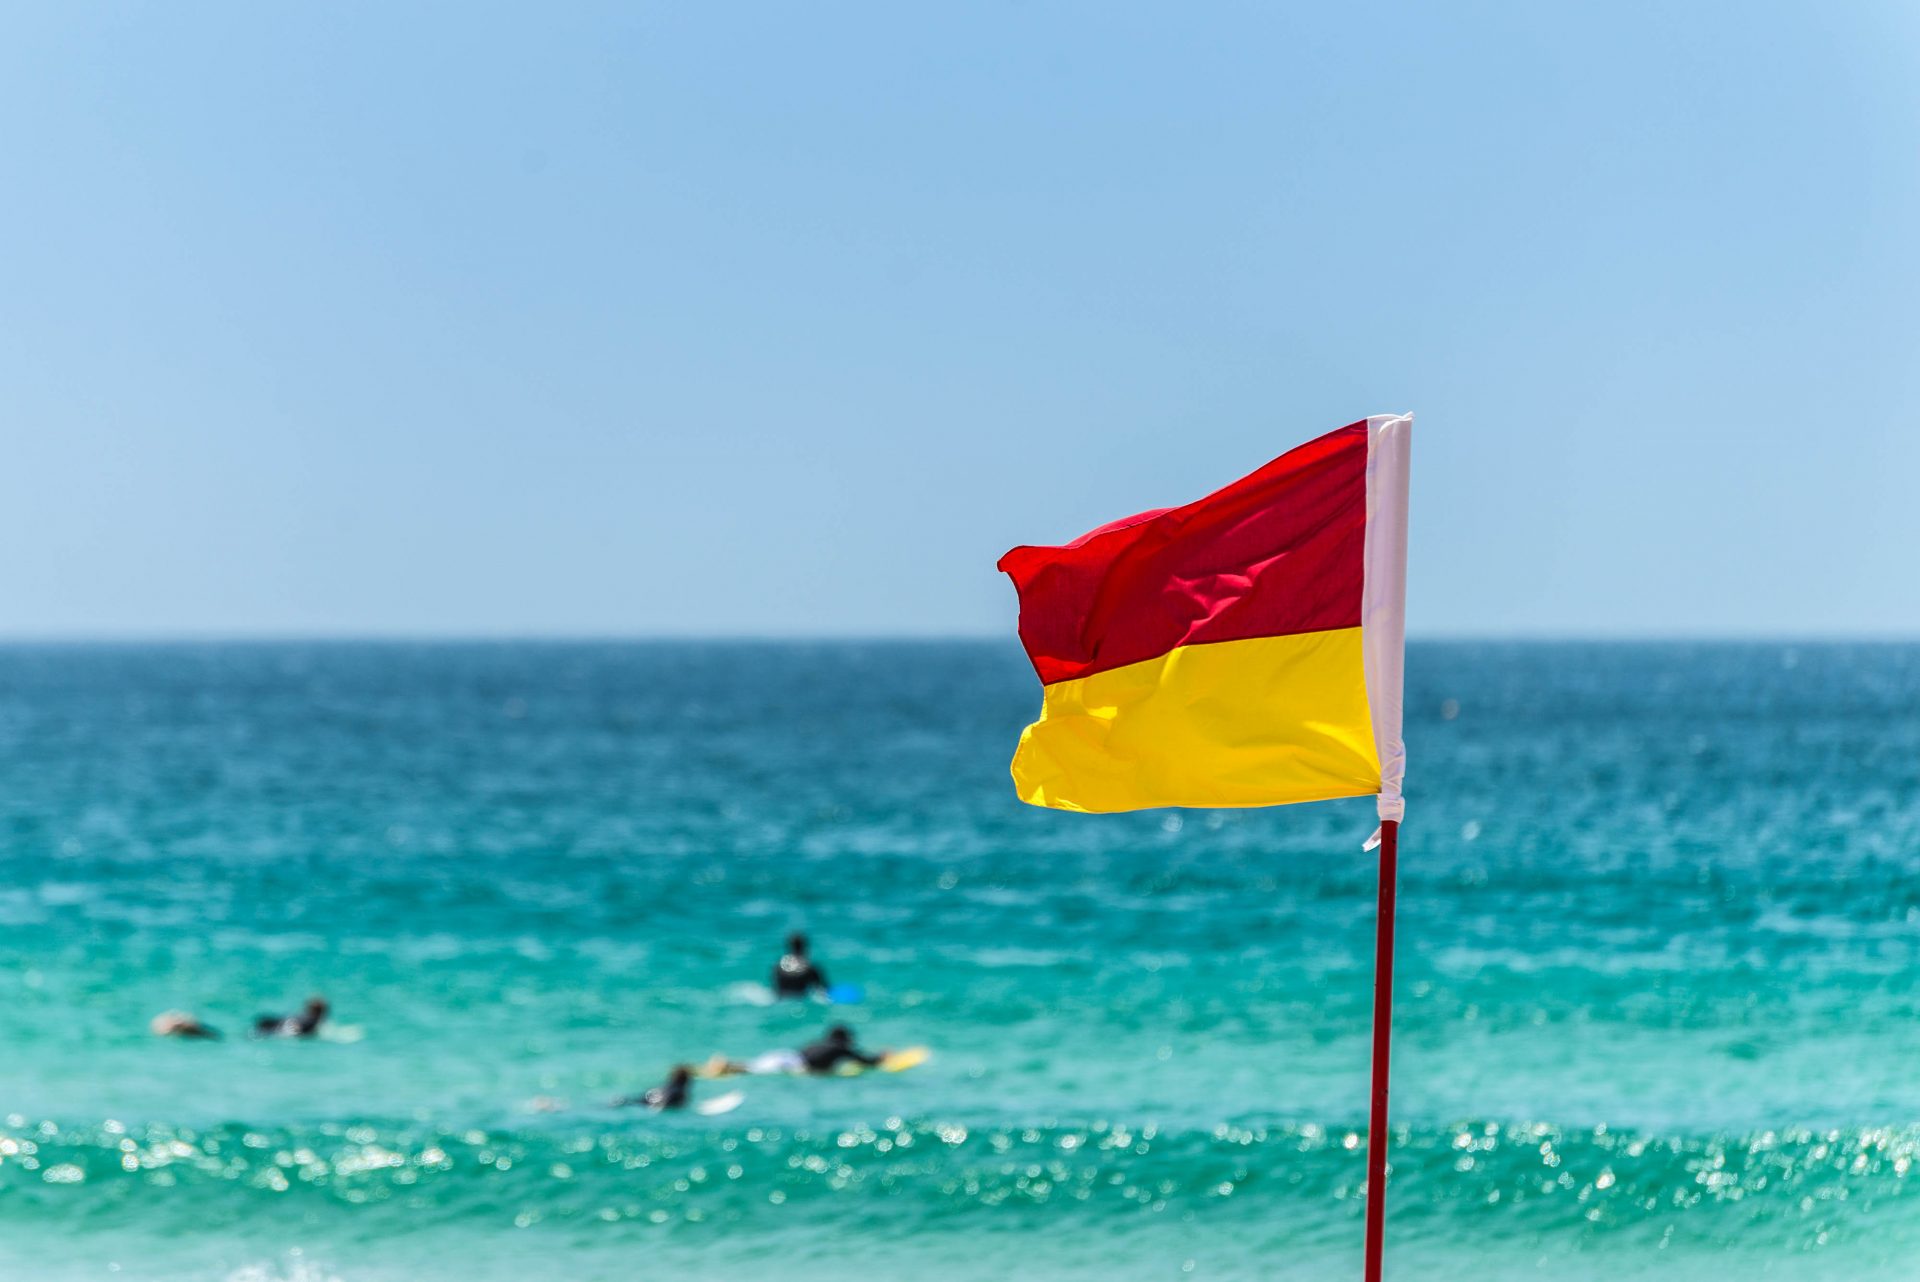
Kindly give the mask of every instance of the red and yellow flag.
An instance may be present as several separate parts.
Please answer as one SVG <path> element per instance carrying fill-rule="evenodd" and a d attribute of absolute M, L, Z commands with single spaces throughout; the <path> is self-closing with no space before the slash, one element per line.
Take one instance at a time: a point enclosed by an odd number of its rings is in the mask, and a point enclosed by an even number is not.
<path fill-rule="evenodd" d="M 1020 593 L 1020 635 L 1044 687 L 1041 715 L 1022 735 L 1011 770 L 1021 799 L 1036 805 L 1098 813 L 1161 806 L 1244 807 L 1379 794 L 1382 819 L 1400 819 L 1404 750 L 1401 737 L 1407 487 L 1411 416 L 1375 416 L 1312 440 L 1204 499 L 1111 523 L 1061 547 L 1016 547 L 998 562 Z"/>

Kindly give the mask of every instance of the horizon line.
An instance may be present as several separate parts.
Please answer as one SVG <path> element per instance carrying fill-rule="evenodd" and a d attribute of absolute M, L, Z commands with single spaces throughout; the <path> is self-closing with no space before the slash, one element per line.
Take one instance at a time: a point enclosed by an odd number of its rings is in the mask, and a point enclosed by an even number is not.
<path fill-rule="evenodd" d="M 0 633 L 0 648 L 233 645 L 512 645 L 516 644 L 591 645 L 648 644 L 767 644 L 1004 643 L 1017 647 L 1019 638 L 1011 629 L 1004 631 L 832 631 L 810 632 L 741 631 L 686 632 L 508 631 L 428 631 L 382 630 L 319 632 L 251 630 Z M 1920 644 L 1920 632 L 1871 631 L 1845 632 L 1586 632 L 1541 630 L 1504 632 L 1439 631 L 1409 634 L 1409 644 L 1778 644 L 1783 645 Z"/>

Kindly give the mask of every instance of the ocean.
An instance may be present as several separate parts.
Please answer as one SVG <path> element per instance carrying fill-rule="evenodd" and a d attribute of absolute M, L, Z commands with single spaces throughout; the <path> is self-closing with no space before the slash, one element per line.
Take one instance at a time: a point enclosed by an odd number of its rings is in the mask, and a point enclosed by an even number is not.
<path fill-rule="evenodd" d="M 1260 811 L 1074 816 L 1019 806 L 1005 768 L 1038 687 L 1012 639 L 1004 643 L 271 644 L 6 646 L 0 667 L 0 1278 L 393 1282 L 400 1279 L 1351 1279 L 1359 1277 L 1374 904 L 1370 800 Z M 1408 657 L 1409 815 L 1402 835 L 1388 1274 L 1402 1279 L 1911 1278 L 1920 1251 L 1920 648 L 1890 644 L 1413 644 Z M 928 1046 L 932 1059 L 910 1072 L 698 1084 L 696 1100 L 741 1088 L 741 1106 L 719 1117 L 608 1108 L 683 1062 L 799 1045 L 841 1020 L 868 1046 Z M 829 978 L 865 987 L 853 1005 L 751 1001 L 792 928 L 807 929 Z M 316 1041 L 249 1041 L 245 1027 L 322 992 L 336 1018 Z M 218 1043 L 152 1037 L 150 1018 L 185 1008 L 230 1034 Z"/>

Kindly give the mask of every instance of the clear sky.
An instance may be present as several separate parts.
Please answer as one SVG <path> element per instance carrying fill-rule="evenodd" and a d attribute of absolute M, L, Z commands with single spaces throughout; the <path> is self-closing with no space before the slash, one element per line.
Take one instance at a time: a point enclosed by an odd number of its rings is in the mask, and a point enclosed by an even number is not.
<path fill-rule="evenodd" d="M 1222 4 L 8 5 L 0 33 L 0 635 L 994 633 L 1012 626 L 1013 593 L 991 566 L 1011 543 L 1059 541 L 1121 514 L 1191 499 L 1310 436 L 1373 412 L 1417 412 L 1410 631 L 1417 635 L 1920 634 L 1920 8 L 1907 4 L 1630 4 Z"/>

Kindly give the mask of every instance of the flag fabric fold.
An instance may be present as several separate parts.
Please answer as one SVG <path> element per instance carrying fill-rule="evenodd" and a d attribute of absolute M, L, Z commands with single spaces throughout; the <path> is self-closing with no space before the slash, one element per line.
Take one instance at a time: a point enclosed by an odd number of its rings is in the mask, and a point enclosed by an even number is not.
<path fill-rule="evenodd" d="M 1405 754 L 1401 737 L 1407 497 L 1411 415 L 1371 417 L 1310 441 L 1204 499 L 1114 522 L 1061 547 L 1016 547 L 998 562 L 1020 594 L 1020 636 L 1044 688 L 1041 715 L 1022 735 L 1011 770 L 1021 799 L 1033 804 L 1078 811 L 1115 811 L 1164 806 L 1240 807 L 1378 794 L 1381 818 L 1399 820 Z"/>

